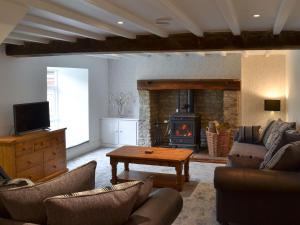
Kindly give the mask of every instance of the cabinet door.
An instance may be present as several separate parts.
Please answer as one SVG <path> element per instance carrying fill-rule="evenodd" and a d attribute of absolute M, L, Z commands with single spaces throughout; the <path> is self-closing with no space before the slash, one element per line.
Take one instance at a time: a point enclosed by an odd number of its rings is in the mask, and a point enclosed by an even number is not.
<path fill-rule="evenodd" d="M 122 145 L 137 145 L 137 121 L 129 120 L 119 120 L 119 144 Z"/>
<path fill-rule="evenodd" d="M 118 143 L 118 120 L 116 119 L 102 119 L 101 122 L 101 140 L 102 144 L 115 145 L 119 144 Z"/>

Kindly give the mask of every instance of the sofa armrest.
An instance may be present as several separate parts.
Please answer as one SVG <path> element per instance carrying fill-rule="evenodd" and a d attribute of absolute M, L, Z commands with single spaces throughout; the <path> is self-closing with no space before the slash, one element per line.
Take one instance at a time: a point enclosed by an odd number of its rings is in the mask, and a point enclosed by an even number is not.
<path fill-rule="evenodd" d="M 215 169 L 214 182 L 215 188 L 220 190 L 237 191 L 245 192 L 250 191 L 255 191 L 260 192 L 264 191 L 271 192 L 269 191 L 278 192 L 300 192 L 300 173 L 296 172 L 292 172 L 269 170 L 248 169 L 242 168 L 218 167 Z"/>
<path fill-rule="evenodd" d="M 0 224 L 3 225 L 39 225 L 37 224 L 29 223 L 16 221 L 7 219 L 0 218 Z"/>
<path fill-rule="evenodd" d="M 135 211 L 133 213 L 125 225 L 171 225 L 177 217 L 181 210 L 183 205 L 183 200 L 179 192 L 173 189 L 167 188 L 163 188 L 155 191 L 150 195 L 148 200 L 139 208 Z"/>

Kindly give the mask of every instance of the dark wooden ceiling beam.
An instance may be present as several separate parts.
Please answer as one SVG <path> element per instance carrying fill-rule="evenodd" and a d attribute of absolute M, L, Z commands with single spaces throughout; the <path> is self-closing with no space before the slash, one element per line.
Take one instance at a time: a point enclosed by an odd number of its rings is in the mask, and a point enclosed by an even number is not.
<path fill-rule="evenodd" d="M 206 79 L 194 80 L 178 79 L 180 80 L 173 79 L 175 80 L 172 79 L 168 80 L 138 80 L 137 83 L 137 89 L 140 90 L 148 90 L 152 91 L 159 90 L 185 90 L 189 89 L 194 90 L 239 90 L 241 89 L 240 80 L 228 79 Z"/>
<path fill-rule="evenodd" d="M 273 35 L 272 31 L 265 31 L 257 32 L 243 31 L 240 36 L 235 36 L 229 32 L 204 33 L 204 37 L 198 37 L 190 33 L 182 34 L 177 34 L 171 35 L 167 38 L 163 38 L 152 35 L 141 35 L 134 39 L 128 39 L 120 37 L 109 37 L 104 41 L 100 41 L 89 39 L 79 39 L 74 43 L 69 43 L 61 41 L 53 41 L 49 44 L 26 43 L 22 46 L 6 45 L 6 54 L 12 56 L 37 56 L 50 55 L 102 53 L 127 53 L 150 52 L 164 52 L 187 51 L 198 51 L 251 50 L 258 50 L 295 49 L 300 49 L 300 32 L 296 31 L 284 31 L 279 34 L 281 35 Z"/>

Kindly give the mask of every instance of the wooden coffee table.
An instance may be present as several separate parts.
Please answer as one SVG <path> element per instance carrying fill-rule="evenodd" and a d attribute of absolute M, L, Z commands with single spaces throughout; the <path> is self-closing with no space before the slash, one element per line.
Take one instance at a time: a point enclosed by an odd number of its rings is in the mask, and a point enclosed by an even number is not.
<path fill-rule="evenodd" d="M 119 182 L 123 182 L 135 180 L 142 180 L 149 176 L 154 175 L 154 187 L 171 187 L 181 191 L 184 183 L 189 181 L 189 159 L 193 152 L 192 150 L 186 149 L 163 148 L 153 147 L 125 146 L 124 146 L 107 154 L 108 157 L 110 157 L 110 162 L 112 169 L 112 176 L 111 183 L 115 184 Z M 176 171 L 176 175 L 174 174 L 154 173 L 143 171 L 129 171 L 129 163 L 151 165 L 161 166 L 174 167 Z M 121 174 L 117 175 L 117 165 L 119 162 L 124 163 L 125 170 Z M 153 153 L 149 154 L 145 154 L 145 150 L 153 150 Z M 184 169 L 184 175 L 182 173 Z"/>

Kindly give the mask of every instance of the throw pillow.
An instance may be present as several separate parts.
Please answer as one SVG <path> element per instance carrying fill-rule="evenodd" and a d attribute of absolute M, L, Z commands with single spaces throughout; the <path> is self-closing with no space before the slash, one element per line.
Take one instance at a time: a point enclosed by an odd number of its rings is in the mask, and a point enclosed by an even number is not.
<path fill-rule="evenodd" d="M 74 170 L 64 174 L 49 181 L 31 186 L 8 190 L 0 192 L 0 198 L 8 212 L 13 220 L 28 222 L 39 224 L 46 224 L 46 213 L 45 209 L 43 205 L 43 200 L 50 197 L 63 194 L 76 192 L 88 190 L 95 188 L 95 175 L 96 163 L 97 162 L 93 161 Z"/>
<path fill-rule="evenodd" d="M 139 192 L 138 195 L 136 202 L 133 208 L 133 210 L 134 210 L 140 207 L 148 198 L 148 197 L 152 190 L 153 186 L 153 177 L 151 176 L 149 177 L 148 177 L 143 181 Z M 119 184 L 115 185 L 114 185 L 110 188 L 113 190 L 120 190 L 124 189 L 124 184 L 125 186 L 128 184 L 124 183 Z"/>
<path fill-rule="evenodd" d="M 238 142 L 245 143 L 258 144 L 260 140 L 260 137 L 259 132 L 260 126 L 243 126 L 239 128 L 239 131 Z"/>
<path fill-rule="evenodd" d="M 0 185 L 0 191 L 3 191 L 8 190 L 14 188 L 25 186 L 32 186 L 34 184 L 31 180 L 27 179 L 11 179 L 13 180 L 8 180 L 4 182 Z M 4 205 L 2 202 L 1 197 L 0 199 L 0 217 L 5 218 L 9 218 L 9 214 Z"/>
<path fill-rule="evenodd" d="M 142 182 L 134 181 L 136 182 L 129 182 L 122 184 L 122 188 L 118 185 L 117 190 L 113 190 L 105 188 L 97 189 L 89 191 L 70 194 L 62 196 L 58 196 L 46 199 L 44 203 L 47 213 L 47 225 L 100 225 L 120 225 L 125 223 L 128 219 L 131 213 L 139 193 Z"/>
<path fill-rule="evenodd" d="M 273 124 L 274 126 L 275 120 L 269 120 L 263 130 L 260 137 L 260 142 L 264 144 L 265 145 L 270 134 L 272 129 Z"/>
<path fill-rule="evenodd" d="M 278 147 L 282 139 L 284 132 L 290 128 L 290 124 L 285 122 L 280 121 L 276 121 L 275 125 L 272 128 L 272 130 L 266 143 L 265 146 L 268 150 L 264 158 L 264 160 L 260 166 L 260 168 L 264 168 L 267 163 L 268 163 L 278 150 Z"/>
<path fill-rule="evenodd" d="M 292 142 L 300 141 L 300 133 L 296 130 L 289 130 L 285 131 L 282 137 L 282 139 L 280 143 L 277 148 L 279 149 L 280 148 L 287 144 L 291 143 Z"/>
<path fill-rule="evenodd" d="M 286 130 L 290 129 L 290 123 L 283 122 L 278 120 L 272 128 L 271 132 L 265 145 L 266 148 L 270 151 L 274 151 L 280 143 L 282 139 L 283 135 L 284 134 Z"/>
<path fill-rule="evenodd" d="M 279 170 L 292 171 L 299 171 L 300 169 L 300 141 L 298 141 L 286 145 L 279 149 L 269 162 L 265 165 L 265 169 Z"/>

